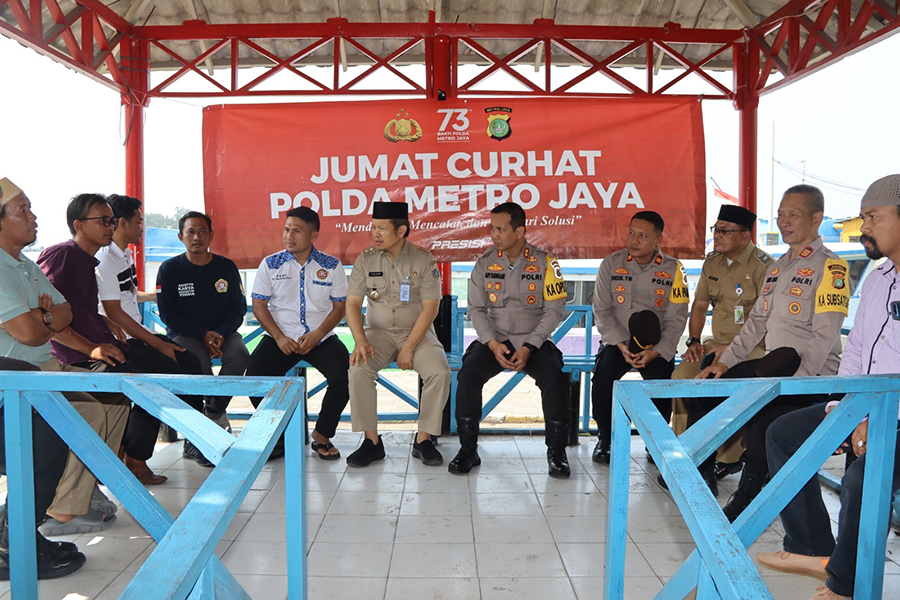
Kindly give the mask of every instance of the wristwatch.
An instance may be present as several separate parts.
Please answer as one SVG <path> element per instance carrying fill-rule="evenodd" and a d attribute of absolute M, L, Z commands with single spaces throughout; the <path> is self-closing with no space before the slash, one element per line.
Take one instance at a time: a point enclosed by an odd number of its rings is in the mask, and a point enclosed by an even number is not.
<path fill-rule="evenodd" d="M 528 349 L 532 355 L 537 351 L 537 347 L 532 344 L 528 343 L 524 343 L 523 346 L 524 347 Z"/>
<path fill-rule="evenodd" d="M 40 306 L 36 308 L 38 308 L 42 314 L 41 318 L 44 325 L 50 330 L 53 320 L 52 315 L 48 310 Z"/>
<path fill-rule="evenodd" d="M 689 337 L 686 341 L 686 346 L 687 348 L 691 347 L 694 343 L 698 343 L 702 341 L 698 338 L 694 337 Z"/>

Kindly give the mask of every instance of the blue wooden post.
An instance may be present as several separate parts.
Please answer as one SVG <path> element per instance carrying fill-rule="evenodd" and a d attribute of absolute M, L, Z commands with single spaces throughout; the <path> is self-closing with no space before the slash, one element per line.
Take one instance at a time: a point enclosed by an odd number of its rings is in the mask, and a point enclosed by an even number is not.
<path fill-rule="evenodd" d="M 897 392 L 890 394 L 879 394 L 878 399 L 869 416 L 867 449 L 865 456 L 863 491 L 859 531 L 854 598 L 875 598 L 880 596 L 883 589 L 884 563 L 886 548 L 886 534 L 889 529 L 890 511 L 897 431 Z"/>
<path fill-rule="evenodd" d="M 630 466 L 631 424 L 623 406 L 615 400 L 612 407 L 612 429 L 609 498 L 606 553 L 606 580 L 604 594 L 605 600 L 619 600 L 624 598 L 625 555 L 627 540 L 628 493 Z M 614 384 L 617 388 L 620 383 Z"/>
<path fill-rule="evenodd" d="M 305 424 L 297 413 L 289 422 L 285 431 L 285 484 L 287 558 L 288 574 L 288 597 L 292 600 L 307 600 L 307 572 L 306 565 L 307 549 L 305 448 L 304 441 L 306 437 Z M 305 380 L 299 380 L 301 384 L 305 390 Z"/>
<path fill-rule="evenodd" d="M 32 407 L 17 391 L 3 391 L 6 447 L 7 502 L 10 554 L 11 595 L 17 599 L 34 600 L 38 599 L 34 503 L 34 470 L 32 438 Z"/>

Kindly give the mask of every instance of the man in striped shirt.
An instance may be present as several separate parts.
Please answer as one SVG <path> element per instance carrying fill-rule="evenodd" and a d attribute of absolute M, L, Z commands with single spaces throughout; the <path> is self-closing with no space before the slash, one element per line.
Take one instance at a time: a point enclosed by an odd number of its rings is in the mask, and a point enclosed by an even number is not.
<path fill-rule="evenodd" d="M 822 498 L 817 477 L 813 477 L 781 514 L 785 534 L 783 552 L 757 554 L 760 564 L 775 570 L 806 575 L 826 581 L 826 585 L 818 589 L 812 599 L 849 600 L 853 596 L 868 421 L 864 420 L 837 452 L 851 451 L 858 457 L 846 470 L 842 481 L 841 504 L 837 542 L 833 537 L 829 515 Z M 900 266 L 900 239 L 896 234 L 900 225 L 900 174 L 882 178 L 871 185 L 861 200 L 862 234 L 860 239 L 871 259 L 888 259 L 873 271 L 864 282 L 854 325 L 844 349 L 838 375 L 900 373 Z M 773 422 L 767 431 L 767 454 L 770 473 L 777 472 L 821 423 L 836 403 L 830 402 L 809 407 L 785 415 Z M 895 457 L 892 488 L 895 492 L 900 487 L 900 464 Z M 896 445 L 900 448 L 900 420 Z"/>

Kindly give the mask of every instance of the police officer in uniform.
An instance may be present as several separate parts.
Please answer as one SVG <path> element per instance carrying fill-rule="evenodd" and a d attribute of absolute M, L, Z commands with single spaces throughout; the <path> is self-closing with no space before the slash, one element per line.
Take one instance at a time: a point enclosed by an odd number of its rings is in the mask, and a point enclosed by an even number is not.
<path fill-rule="evenodd" d="M 595 462 L 609 462 L 613 383 L 635 367 L 645 379 L 668 379 L 673 371 L 676 346 L 687 322 L 689 297 L 684 269 L 678 260 L 661 252 L 659 246 L 665 223 L 657 212 L 641 211 L 634 215 L 629 226 L 626 248 L 613 253 L 601 262 L 594 288 L 593 303 L 594 317 L 602 340 L 592 379 L 592 400 L 594 417 L 598 425 L 598 441 L 592 457 Z M 658 316 L 661 328 L 660 342 L 652 347 L 633 353 L 629 348 L 630 335 L 628 327 L 630 315 L 647 309 Z M 667 421 L 671 412 L 671 401 L 667 399 L 653 401 Z"/>
<path fill-rule="evenodd" d="M 694 379 L 700 370 L 705 357 L 709 364 L 716 362 L 745 322 L 763 287 L 768 267 L 774 260 L 771 256 L 758 248 L 751 240 L 756 215 L 745 208 L 732 205 L 723 205 L 712 228 L 714 248 L 704 262 L 691 308 L 688 326 L 687 350 L 682 356 L 682 361 L 672 374 L 671 379 Z M 704 478 L 717 496 L 716 479 L 741 469 L 740 455 L 743 450 L 738 433 L 718 450 L 716 472 L 703 472 Z M 672 429 L 679 436 L 686 428 L 689 399 L 673 399 Z M 712 336 L 701 342 L 700 338 L 710 304 L 712 308 Z M 751 359 L 761 358 L 766 350 L 762 339 L 747 356 Z"/>
<path fill-rule="evenodd" d="M 423 381 L 420 404 L 419 427 L 411 454 L 431 466 L 443 464 L 442 456 L 434 446 L 430 436 L 441 434 L 443 409 L 449 394 L 450 372 L 443 346 L 434 333 L 433 322 L 438 313 L 441 297 L 440 273 L 430 252 L 406 241 L 410 231 L 407 203 L 378 202 L 373 205 L 372 235 L 375 245 L 363 251 L 354 264 L 349 280 L 346 307 L 347 322 L 355 341 L 355 347 L 350 357 L 349 383 L 352 425 L 353 431 L 365 431 L 363 444 L 346 459 L 350 466 L 363 467 L 385 457 L 384 446 L 377 432 L 377 395 L 375 385 L 380 370 L 395 360 L 401 369 L 416 371 Z M 367 300 L 366 324 L 364 328 L 361 309 L 364 296 Z"/>
<path fill-rule="evenodd" d="M 698 378 L 731 378 L 760 376 L 758 369 L 759 360 L 747 360 L 764 337 L 768 353 L 790 351 L 799 355 L 799 366 L 794 373 L 769 373 L 769 375 L 790 376 L 836 375 L 839 366 L 841 351 L 840 328 L 848 312 L 850 290 L 848 264 L 825 246 L 818 232 L 824 213 L 824 197 L 817 187 L 806 185 L 797 185 L 786 190 L 778 210 L 777 223 L 784 241 L 791 249 L 770 265 L 759 297 L 741 329 L 717 362 L 699 373 Z M 762 489 L 768 475 L 765 436 L 769 424 L 782 415 L 821 400 L 814 396 L 784 396 L 772 401 L 747 423 L 744 438 L 743 470 L 738 489 L 723 509 L 732 523 Z M 689 424 L 693 424 L 722 400 L 698 397 L 690 402 Z"/>
<path fill-rule="evenodd" d="M 570 471 L 565 449 L 568 437 L 566 378 L 562 370 L 562 354 L 549 337 L 564 318 L 566 291 L 560 267 L 554 257 L 525 241 L 526 214 L 520 205 L 508 201 L 491 210 L 491 237 L 494 244 L 475 264 L 468 284 L 468 310 L 478 337 L 466 351 L 458 378 L 456 413 L 461 449 L 447 467 L 451 473 L 466 473 L 482 462 L 476 450 L 482 409 L 482 391 L 485 383 L 503 370 L 523 371 L 533 377 L 541 391 L 549 474 L 553 478 L 569 477 Z"/>

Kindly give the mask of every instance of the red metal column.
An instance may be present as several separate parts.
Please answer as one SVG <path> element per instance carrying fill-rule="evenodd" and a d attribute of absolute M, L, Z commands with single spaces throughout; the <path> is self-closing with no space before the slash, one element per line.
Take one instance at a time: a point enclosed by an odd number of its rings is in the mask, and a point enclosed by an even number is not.
<path fill-rule="evenodd" d="M 122 96 L 122 103 L 125 107 L 124 118 L 126 165 L 126 177 L 125 194 L 144 200 L 144 109 L 149 100 L 147 93 L 149 86 L 149 41 L 131 38 L 124 47 L 129 55 L 121 57 L 122 71 L 127 87 Z M 140 289 L 144 289 L 144 242 L 143 237 L 140 243 L 131 247 L 137 271 Z M 146 203 L 143 210 L 146 214 Z"/>
<path fill-rule="evenodd" d="M 451 55 L 451 39 L 446 36 L 434 36 L 431 41 L 432 50 L 431 55 L 431 95 L 438 100 L 443 100 L 453 97 L 453 89 Z M 448 295 L 452 293 L 452 270 L 451 263 L 440 263 L 439 268 L 442 279 L 442 295 Z"/>
<path fill-rule="evenodd" d="M 750 39 L 734 46 L 736 87 L 735 106 L 739 113 L 739 200 L 741 205 L 756 213 L 757 209 L 757 181 L 758 113 L 759 95 L 756 89 L 759 69 L 759 59 L 758 50 Z"/>

